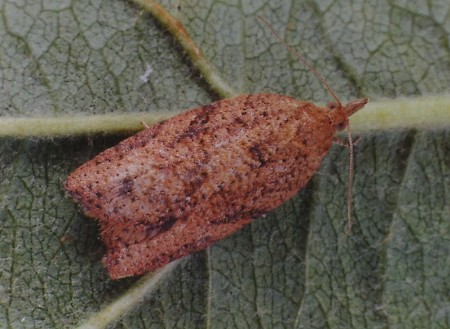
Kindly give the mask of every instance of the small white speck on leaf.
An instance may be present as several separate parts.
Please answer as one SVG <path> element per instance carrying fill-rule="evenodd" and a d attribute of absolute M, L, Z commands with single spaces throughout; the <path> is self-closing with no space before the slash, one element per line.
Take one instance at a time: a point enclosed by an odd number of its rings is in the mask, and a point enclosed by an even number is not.
<path fill-rule="evenodd" d="M 149 78 L 149 76 L 153 73 L 153 69 L 151 65 L 150 64 L 146 64 L 147 67 L 146 70 L 143 75 L 139 76 L 140 80 L 145 83 L 148 82 Z"/>

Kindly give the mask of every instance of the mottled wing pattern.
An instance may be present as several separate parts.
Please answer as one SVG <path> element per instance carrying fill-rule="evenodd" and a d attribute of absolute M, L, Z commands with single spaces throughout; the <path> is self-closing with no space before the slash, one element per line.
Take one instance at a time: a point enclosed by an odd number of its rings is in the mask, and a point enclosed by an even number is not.
<path fill-rule="evenodd" d="M 313 175 L 330 146 L 335 132 L 327 111 L 308 102 L 302 102 L 283 95 L 263 94 L 259 95 L 246 95 L 221 101 L 185 112 L 139 133 L 100 154 L 74 171 L 67 180 L 65 187 L 71 197 L 79 203 L 87 216 L 98 219 L 102 232 L 102 238 L 108 250 L 104 262 L 113 279 L 138 274 L 153 270 L 175 259 L 204 248 L 232 233 L 255 218 L 278 206 L 294 195 Z"/>

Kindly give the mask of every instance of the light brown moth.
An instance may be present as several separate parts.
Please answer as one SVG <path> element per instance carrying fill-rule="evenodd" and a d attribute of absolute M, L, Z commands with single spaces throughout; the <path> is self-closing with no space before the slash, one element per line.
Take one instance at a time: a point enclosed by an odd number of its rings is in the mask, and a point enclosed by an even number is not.
<path fill-rule="evenodd" d="M 220 101 L 187 111 L 146 129 L 106 150 L 71 173 L 65 184 L 66 191 L 81 207 L 87 216 L 98 220 L 101 230 L 101 237 L 107 249 L 103 261 L 112 279 L 142 274 L 156 269 L 176 259 L 208 247 L 217 240 L 223 239 L 261 215 L 281 205 L 298 192 L 314 174 L 332 144 L 335 133 L 348 125 L 348 117 L 367 104 L 367 99 L 357 100 L 343 106 L 332 90 L 328 87 L 338 103 L 332 109 L 321 107 L 283 95 L 271 94 L 244 95 Z"/>

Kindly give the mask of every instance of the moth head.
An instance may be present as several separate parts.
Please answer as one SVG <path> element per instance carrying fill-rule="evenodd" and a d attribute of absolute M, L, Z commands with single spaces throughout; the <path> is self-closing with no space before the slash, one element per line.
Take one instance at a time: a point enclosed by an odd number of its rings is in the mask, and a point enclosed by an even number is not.
<path fill-rule="evenodd" d="M 331 111 L 331 120 L 337 131 L 341 131 L 348 127 L 349 122 L 348 118 L 366 105 L 369 99 L 360 99 L 350 102 L 345 105 L 341 105 L 340 103 L 332 103 L 327 106 Z"/>

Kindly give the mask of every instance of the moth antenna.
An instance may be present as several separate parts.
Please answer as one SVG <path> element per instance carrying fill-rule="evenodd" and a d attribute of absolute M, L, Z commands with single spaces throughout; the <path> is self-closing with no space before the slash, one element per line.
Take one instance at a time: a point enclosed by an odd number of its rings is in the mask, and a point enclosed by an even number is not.
<path fill-rule="evenodd" d="M 321 81 L 323 85 L 328 91 L 335 100 L 338 106 L 342 108 L 342 104 L 339 98 L 335 92 L 328 83 L 326 79 L 312 66 L 308 62 L 305 58 L 286 43 L 267 20 L 261 16 L 257 16 L 270 30 L 273 34 L 278 40 L 287 50 L 304 64 L 310 72 L 311 72 Z M 347 212 L 348 228 L 346 236 L 350 235 L 352 228 L 352 192 L 353 183 L 354 161 L 354 153 L 353 146 L 354 146 L 351 132 L 349 123 L 347 126 L 348 139 L 349 155 L 349 184 L 347 194 Z"/>
<path fill-rule="evenodd" d="M 353 182 L 354 160 L 354 151 L 353 146 L 354 146 L 351 132 L 350 127 L 348 124 L 347 129 L 348 136 L 349 156 L 349 173 L 347 197 L 348 227 L 347 231 L 346 236 L 350 236 L 352 229 L 352 194 Z"/>
<path fill-rule="evenodd" d="M 310 72 L 314 74 L 321 82 L 335 100 L 337 102 L 338 106 L 342 107 L 342 104 L 339 98 L 335 92 L 330 86 L 325 78 L 311 65 L 308 62 L 305 58 L 286 43 L 267 20 L 261 16 L 257 16 L 271 31 L 278 40 L 287 50 L 304 64 Z"/>

